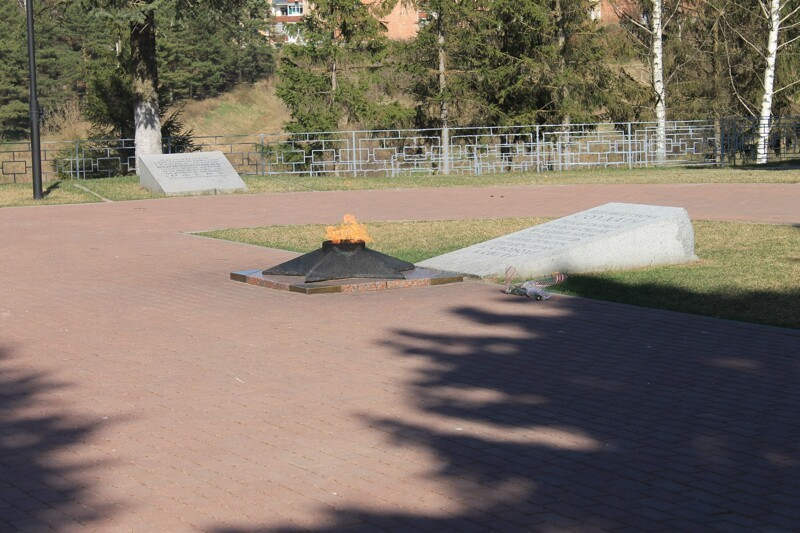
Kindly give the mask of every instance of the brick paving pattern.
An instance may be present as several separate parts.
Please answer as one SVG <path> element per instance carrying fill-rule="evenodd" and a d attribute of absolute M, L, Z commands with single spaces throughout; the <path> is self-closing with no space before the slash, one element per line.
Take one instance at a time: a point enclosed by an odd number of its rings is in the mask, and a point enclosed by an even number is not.
<path fill-rule="evenodd" d="M 581 186 L 242 195 L 0 210 L 0 531 L 207 531 L 223 533 L 266 531 L 797 531 L 800 525 L 800 332 L 567 297 L 536 303 L 502 294 L 494 285 L 472 282 L 438 287 L 357 294 L 306 296 L 230 282 L 230 271 L 272 266 L 292 254 L 201 238 L 187 232 L 226 227 L 337 221 L 348 211 L 365 220 L 451 219 L 499 216 L 558 216 L 614 200 L 685 206 L 693 218 L 800 224 L 800 185 L 677 185 L 673 186 Z"/>

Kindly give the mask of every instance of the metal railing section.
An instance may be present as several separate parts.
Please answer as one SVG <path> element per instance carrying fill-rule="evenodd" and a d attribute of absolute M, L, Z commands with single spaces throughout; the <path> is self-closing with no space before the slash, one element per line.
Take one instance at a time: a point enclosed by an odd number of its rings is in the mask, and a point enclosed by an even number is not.
<path fill-rule="evenodd" d="M 581 168 L 650 167 L 661 163 L 671 165 L 717 165 L 750 163 L 754 160 L 758 123 L 755 119 L 735 118 L 721 121 L 674 121 L 668 123 L 666 162 L 657 160 L 656 123 L 610 123 L 561 125 L 543 125 L 504 127 L 456 128 L 449 129 L 450 150 L 442 150 L 440 130 L 393 130 L 206 136 L 194 138 L 194 144 L 202 151 L 222 151 L 240 174 L 318 176 L 396 176 L 406 174 L 431 175 L 448 168 L 451 174 L 470 175 L 503 172 L 533 172 L 562 171 Z M 133 139 L 101 139 L 77 141 L 46 141 L 42 143 L 43 181 L 51 181 L 60 177 L 82 179 L 115 176 L 135 172 L 135 145 Z M 21 142 L 0 143 L 0 183 L 30 182 L 30 144 Z M 778 119 L 771 125 L 770 159 L 782 159 L 799 153 L 800 117 Z M 165 154 L 173 151 L 171 140 L 165 139 Z"/>

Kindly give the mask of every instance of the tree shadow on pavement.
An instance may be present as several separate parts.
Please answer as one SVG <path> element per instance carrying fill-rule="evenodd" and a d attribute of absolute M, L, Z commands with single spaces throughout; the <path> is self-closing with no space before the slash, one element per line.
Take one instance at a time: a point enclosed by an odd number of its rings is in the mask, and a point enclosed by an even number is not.
<path fill-rule="evenodd" d="M 71 386 L 67 383 L 58 381 L 47 374 L 14 365 L 10 349 L 0 347 L 0 528 L 4 531 L 49 531 L 91 527 L 92 522 L 108 516 L 109 510 L 105 505 L 86 506 L 87 496 L 93 485 L 91 471 L 102 465 L 82 463 L 74 452 L 75 447 L 82 445 L 98 427 L 57 404 L 59 392 Z"/>
<path fill-rule="evenodd" d="M 492 306 L 465 306 L 449 309 L 463 327 L 460 333 L 432 333 L 430 329 L 397 329 L 387 343 L 400 356 L 424 361 L 426 370 L 410 376 L 408 394 L 418 411 L 411 417 L 364 417 L 364 424 L 385 433 L 387 447 L 414 447 L 436 458 L 439 466 L 428 474 L 458 506 L 459 512 L 420 514 L 398 510 L 389 514 L 354 508 L 331 509 L 316 531 L 389 529 L 475 531 L 598 531 L 610 530 L 645 531 L 792 531 L 800 521 L 800 414 L 800 333 L 574 298 L 555 297 L 560 313 L 534 313 L 535 306 L 552 304 L 498 296 Z M 474 326 L 475 335 L 462 333 Z"/>

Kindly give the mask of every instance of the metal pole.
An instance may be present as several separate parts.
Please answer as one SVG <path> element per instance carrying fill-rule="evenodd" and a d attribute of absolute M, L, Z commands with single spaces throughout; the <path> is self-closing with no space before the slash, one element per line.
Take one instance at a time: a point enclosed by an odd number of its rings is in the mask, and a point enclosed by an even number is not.
<path fill-rule="evenodd" d="M 41 161 L 40 136 L 39 124 L 40 122 L 40 113 L 37 99 L 36 78 L 35 52 L 34 35 L 34 25 L 32 5 L 33 0 L 26 0 L 27 31 L 28 43 L 30 90 L 30 113 L 31 135 L 31 149 L 34 199 L 42 199 L 42 184 Z"/>

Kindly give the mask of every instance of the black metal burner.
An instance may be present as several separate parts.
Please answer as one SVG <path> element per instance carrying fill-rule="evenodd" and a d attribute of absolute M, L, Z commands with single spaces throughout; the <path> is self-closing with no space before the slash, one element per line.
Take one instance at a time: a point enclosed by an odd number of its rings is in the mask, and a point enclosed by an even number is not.
<path fill-rule="evenodd" d="M 401 279 L 405 279 L 402 271 L 415 269 L 413 264 L 367 248 L 364 241 L 347 241 L 336 243 L 329 241 L 324 241 L 321 248 L 263 271 L 263 275 L 305 276 L 305 282 L 313 282 L 352 278 Z"/>

